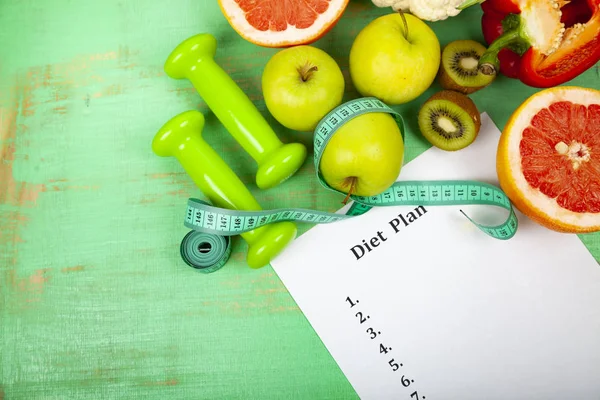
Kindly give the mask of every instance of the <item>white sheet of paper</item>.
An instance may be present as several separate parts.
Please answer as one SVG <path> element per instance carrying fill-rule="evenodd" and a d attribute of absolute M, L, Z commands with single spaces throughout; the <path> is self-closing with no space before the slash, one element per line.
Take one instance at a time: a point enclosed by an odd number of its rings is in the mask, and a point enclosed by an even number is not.
<path fill-rule="evenodd" d="M 473 226 L 458 210 L 463 210 L 478 222 L 501 222 L 508 211 L 492 206 L 428 206 L 425 213 L 408 226 L 401 224 L 397 233 L 389 222 L 400 214 L 407 215 L 415 206 L 378 207 L 361 216 L 330 224 L 317 225 L 300 237 L 272 262 L 272 266 L 358 394 L 363 399 L 487 399 L 579 399 L 600 399 L 600 267 L 577 236 L 557 233 L 540 227 L 518 213 L 519 227 L 515 236 L 507 242 L 491 238 Z M 431 148 L 403 167 L 398 180 L 472 179 L 497 184 L 495 165 L 496 148 L 500 132 L 485 112 L 479 137 L 471 146 L 458 152 L 447 152 Z M 376 236 L 379 231 L 384 239 L 358 260 L 350 248 Z"/>

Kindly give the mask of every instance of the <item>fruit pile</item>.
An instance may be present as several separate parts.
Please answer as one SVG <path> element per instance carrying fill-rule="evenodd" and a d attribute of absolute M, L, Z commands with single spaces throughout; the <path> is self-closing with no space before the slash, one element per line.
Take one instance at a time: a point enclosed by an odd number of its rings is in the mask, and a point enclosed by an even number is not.
<path fill-rule="evenodd" d="M 349 56 L 349 72 L 353 85 L 362 97 L 375 97 L 391 107 L 412 102 L 437 82 L 442 89 L 419 106 L 418 125 L 422 136 L 434 146 L 446 151 L 459 151 L 476 140 L 481 124 L 479 111 L 469 95 L 492 84 L 499 73 L 519 81 L 523 84 L 541 89 L 515 110 L 504 130 L 498 145 L 497 168 L 500 185 L 518 209 L 533 220 L 551 229 L 563 232 L 600 232 L 600 90 L 561 86 L 590 68 L 600 60 L 600 2 L 596 0 L 574 0 L 567 2 L 552 0 L 477 0 L 466 2 L 444 2 L 446 9 L 440 11 L 437 0 L 389 1 L 373 0 L 374 6 L 391 6 L 396 11 L 375 19 L 362 29 L 354 39 Z M 346 9 L 349 0 L 219 0 L 221 10 L 235 31 L 245 39 L 257 45 L 281 49 L 265 65 L 262 77 L 263 96 L 268 110 L 281 125 L 292 130 L 312 132 L 325 116 L 341 104 L 345 88 L 344 76 L 336 61 L 324 51 L 311 45 L 333 28 Z M 404 143 L 396 121 L 387 113 L 369 113 L 355 118 L 341 127 L 324 151 L 319 171 L 329 186 L 348 195 L 373 196 L 387 189 L 397 178 L 403 163 Z M 450 42 L 443 49 L 428 22 L 454 17 L 465 7 L 480 4 L 484 11 L 481 22 L 486 45 L 467 38 Z M 370 171 L 370 179 L 365 179 L 363 171 Z"/>

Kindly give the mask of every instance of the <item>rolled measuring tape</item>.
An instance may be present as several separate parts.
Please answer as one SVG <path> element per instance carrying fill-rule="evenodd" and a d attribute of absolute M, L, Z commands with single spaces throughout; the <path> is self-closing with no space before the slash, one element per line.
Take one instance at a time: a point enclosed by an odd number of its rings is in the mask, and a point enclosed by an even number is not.
<path fill-rule="evenodd" d="M 494 238 L 504 240 L 510 239 L 515 235 L 518 225 L 518 221 L 510 200 L 499 187 L 487 183 L 471 180 L 434 180 L 430 181 L 398 181 L 379 195 L 368 197 L 351 195 L 352 205 L 345 214 L 319 211 L 307 209 L 287 208 L 256 211 L 232 210 L 215 207 L 199 199 L 189 198 L 184 225 L 195 231 L 222 237 L 237 235 L 274 222 L 289 221 L 319 224 L 330 223 L 362 215 L 374 207 L 419 205 L 428 206 L 471 205 L 489 205 L 503 208 L 509 211 L 507 219 L 501 224 L 492 226 L 477 223 L 461 210 L 462 214 L 481 231 Z M 329 186 L 322 177 L 319 166 L 324 149 L 331 138 L 341 126 L 356 117 L 367 113 L 380 112 L 391 114 L 397 122 L 404 142 L 405 136 L 405 129 L 403 120 L 400 114 L 376 98 L 368 97 L 349 101 L 332 110 L 318 124 L 314 133 L 314 164 L 319 182 L 326 188 L 344 195 L 347 194 Z"/>
<path fill-rule="evenodd" d="M 180 245 L 180 253 L 183 260 L 190 266 L 200 272 L 205 273 L 211 273 L 217 271 L 225 265 L 231 254 L 231 241 L 229 237 L 200 230 L 191 230 L 183 239 Z M 195 200 L 198 204 L 207 205 L 209 204 L 201 200 Z"/>

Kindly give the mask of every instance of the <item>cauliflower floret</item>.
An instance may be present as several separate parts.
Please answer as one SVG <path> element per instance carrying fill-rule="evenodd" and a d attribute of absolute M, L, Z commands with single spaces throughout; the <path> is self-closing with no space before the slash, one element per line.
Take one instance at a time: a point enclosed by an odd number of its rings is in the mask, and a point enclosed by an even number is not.
<path fill-rule="evenodd" d="M 410 0 L 372 0 L 373 4 L 377 6 L 378 7 L 390 7 L 394 8 L 394 10 L 402 9 L 403 10 L 408 10 L 408 9 L 410 5 Z"/>
<path fill-rule="evenodd" d="M 400 10 L 412 14 L 420 19 L 428 21 L 435 21 L 444 20 L 450 17 L 458 15 L 462 10 L 458 8 L 465 3 L 465 0 L 372 0 L 373 4 L 379 7 L 392 7 L 395 12 Z"/>

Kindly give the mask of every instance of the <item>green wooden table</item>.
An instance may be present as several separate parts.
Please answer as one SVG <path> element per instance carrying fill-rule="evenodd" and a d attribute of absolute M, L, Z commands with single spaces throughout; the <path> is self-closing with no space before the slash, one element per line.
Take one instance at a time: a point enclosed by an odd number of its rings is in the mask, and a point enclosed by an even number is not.
<path fill-rule="evenodd" d="M 258 47 L 241 39 L 228 25 L 215 0 L 159 2 L 137 0 L 73 1 L 11 0 L 0 4 L 0 399 L 203 398 L 354 398 L 355 392 L 269 265 L 257 271 L 244 266 L 246 244 L 236 238 L 230 264 L 213 275 L 202 275 L 181 263 L 178 246 L 187 229 L 183 225 L 182 215 L 187 199 L 200 193 L 175 160 L 156 157 L 149 145 L 157 129 L 172 116 L 188 109 L 198 109 L 206 115 L 205 139 L 224 157 L 265 208 L 293 206 L 333 211 L 340 207 L 342 198 L 318 185 L 310 158 L 294 178 L 276 189 L 261 191 L 253 183 L 255 164 L 216 120 L 188 81 L 173 81 L 161 70 L 166 57 L 178 42 L 203 30 L 216 36 L 219 43 L 216 60 L 251 97 L 284 141 L 301 141 L 310 146 L 313 137 L 284 129 L 268 114 L 261 96 L 260 77 L 265 63 L 277 50 Z M 372 18 L 392 11 L 373 7 L 370 0 L 352 0 L 343 18 L 329 34 L 315 44 L 337 58 L 347 80 L 346 100 L 358 96 L 348 76 L 348 54 L 353 38 Z M 535 90 L 501 77 L 490 87 L 471 96 L 502 128 L 513 109 Z M 443 44 L 461 38 L 480 39 L 480 9 L 475 7 L 448 21 L 431 24 Z M 415 113 L 424 98 L 440 88 L 435 85 L 418 100 L 397 109 L 405 114 L 409 128 L 406 161 L 410 161 L 429 146 L 417 133 Z M 597 66 L 569 84 L 600 88 Z M 600 235 L 580 236 L 597 260 L 600 256 Z M 311 226 L 299 225 L 301 234 Z"/>

